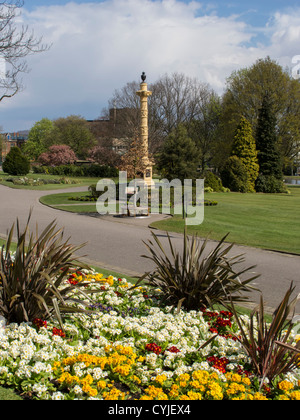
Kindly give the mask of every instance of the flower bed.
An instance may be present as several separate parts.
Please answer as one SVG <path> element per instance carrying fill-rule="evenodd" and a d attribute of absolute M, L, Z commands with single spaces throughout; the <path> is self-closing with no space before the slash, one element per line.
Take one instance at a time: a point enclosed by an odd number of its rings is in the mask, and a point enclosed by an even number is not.
<path fill-rule="evenodd" d="M 52 321 L 37 319 L 32 323 L 10 324 L 3 330 L 0 324 L 0 384 L 11 387 L 27 397 L 38 399 L 92 399 L 115 400 L 131 399 L 140 400 L 158 399 L 169 400 L 212 400 L 235 399 L 248 400 L 300 399 L 300 368 L 261 387 L 251 371 L 248 357 L 239 341 L 239 331 L 229 311 L 194 311 L 186 312 L 182 310 L 178 313 L 171 308 L 160 306 L 160 292 L 144 287 L 132 289 L 125 279 L 118 279 L 111 276 L 105 278 L 100 274 L 92 272 L 75 272 L 66 280 L 71 284 L 87 281 L 86 292 L 91 288 L 98 290 L 93 296 L 94 304 L 89 306 L 90 314 L 69 315 L 64 322 L 63 329 Z M 247 316 L 241 316 L 244 321 L 248 321 Z"/>
<path fill-rule="evenodd" d="M 66 177 L 62 177 L 58 179 L 42 179 L 38 178 L 38 179 L 23 177 L 16 178 L 16 177 L 5 178 L 6 183 L 7 182 L 11 182 L 15 185 L 24 186 L 40 186 L 52 184 L 64 184 L 68 185 L 73 184 L 78 184 L 78 181 L 74 179 L 70 179 Z"/>

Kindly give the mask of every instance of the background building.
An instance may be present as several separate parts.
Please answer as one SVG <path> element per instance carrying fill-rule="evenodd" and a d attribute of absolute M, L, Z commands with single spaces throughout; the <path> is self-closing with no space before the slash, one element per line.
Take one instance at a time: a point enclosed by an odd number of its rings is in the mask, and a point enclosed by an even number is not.
<path fill-rule="evenodd" d="M 2 133 L 2 144 L 0 157 L 0 161 L 3 162 L 4 161 L 6 156 L 10 151 L 12 147 L 22 147 L 22 146 L 28 138 L 29 130 L 25 130 L 21 131 L 12 133 Z"/>
<path fill-rule="evenodd" d="M 112 108 L 106 117 L 94 120 L 88 120 L 89 127 L 97 140 L 98 145 L 111 149 L 121 155 L 125 153 L 128 149 L 133 137 L 133 133 L 130 128 L 132 125 L 132 114 L 137 111 L 129 108 Z"/>

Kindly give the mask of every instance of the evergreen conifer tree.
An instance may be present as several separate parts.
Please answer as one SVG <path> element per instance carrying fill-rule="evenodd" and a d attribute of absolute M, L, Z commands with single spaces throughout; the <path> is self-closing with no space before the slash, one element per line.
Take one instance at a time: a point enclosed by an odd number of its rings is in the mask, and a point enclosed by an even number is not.
<path fill-rule="evenodd" d="M 237 156 L 245 166 L 247 170 L 248 176 L 247 188 L 248 192 L 255 192 L 255 182 L 259 174 L 259 168 L 255 140 L 253 136 L 252 129 L 251 125 L 245 117 L 242 117 L 235 134 L 231 156 Z"/>
<path fill-rule="evenodd" d="M 157 161 L 157 167 L 161 172 L 164 177 L 170 180 L 175 179 L 179 179 L 183 181 L 185 179 L 195 179 L 197 176 L 197 170 L 201 157 L 200 152 L 195 143 L 188 135 L 187 130 L 183 124 L 179 124 L 177 128 L 173 130 L 166 140 Z"/>
<path fill-rule="evenodd" d="M 221 174 L 221 179 L 224 187 L 228 188 L 232 191 L 246 193 L 248 192 L 248 174 L 246 166 L 243 163 L 237 156 L 230 156 L 226 161 L 222 169 Z"/>
<path fill-rule="evenodd" d="M 259 174 L 265 176 L 272 176 L 278 179 L 282 179 L 282 167 L 279 149 L 277 141 L 276 126 L 276 120 L 275 115 L 272 109 L 272 105 L 270 96 L 267 91 L 263 99 L 261 108 L 259 109 L 258 122 L 256 133 L 256 147 L 258 152 Z"/>
<path fill-rule="evenodd" d="M 14 175 L 18 176 L 27 175 L 30 169 L 30 163 L 28 159 L 24 156 L 20 148 L 18 147 L 12 147 L 12 148 L 9 153 L 8 153 L 2 166 L 4 172 L 9 174 L 10 175 Z"/>

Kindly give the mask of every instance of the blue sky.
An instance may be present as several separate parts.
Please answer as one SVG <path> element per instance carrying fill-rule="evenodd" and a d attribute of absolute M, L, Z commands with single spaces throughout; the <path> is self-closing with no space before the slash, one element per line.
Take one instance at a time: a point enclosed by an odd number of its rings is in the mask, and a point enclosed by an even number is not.
<path fill-rule="evenodd" d="M 32 28 L 37 36 L 43 36 L 45 42 L 53 45 L 48 52 L 29 57 L 28 62 L 31 72 L 23 76 L 24 90 L 14 97 L 0 102 L 0 125 L 4 132 L 28 129 L 37 121 L 45 117 L 53 119 L 74 114 L 90 119 L 99 117 L 115 90 L 134 80 L 138 80 L 142 71 L 146 71 L 148 82 L 154 81 L 166 73 L 179 72 L 209 84 L 217 93 L 222 94 L 227 78 L 234 70 L 250 66 L 259 58 L 269 56 L 285 67 L 292 68 L 292 58 L 300 53 L 300 5 L 293 0 L 253 1 L 222 0 L 200 1 L 174 0 L 74 0 L 70 2 L 63 0 L 25 0 L 21 17 L 22 23 Z"/>
<path fill-rule="evenodd" d="M 206 12 L 210 13 L 214 10 L 219 16 L 223 16 L 227 17 L 233 14 L 239 14 L 245 21 L 254 26 L 260 25 L 266 23 L 272 14 L 280 10 L 285 10 L 289 8 L 297 8 L 298 3 L 297 1 L 283 0 L 244 0 L 240 1 L 234 0 L 230 1 L 222 0 L 215 0 L 209 1 L 195 0 L 195 3 L 199 3 L 200 8 Z M 66 0 L 25 0 L 25 7 L 31 11 L 40 6 L 66 5 L 70 1 Z M 102 3 L 106 0 L 73 0 L 73 3 L 81 4 L 92 3 Z M 190 0 L 178 0 L 185 4 L 190 3 Z"/>

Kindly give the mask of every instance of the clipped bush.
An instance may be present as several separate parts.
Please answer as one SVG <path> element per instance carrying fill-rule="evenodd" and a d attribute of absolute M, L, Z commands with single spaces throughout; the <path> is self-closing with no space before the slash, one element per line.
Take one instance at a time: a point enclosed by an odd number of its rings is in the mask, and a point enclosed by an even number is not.
<path fill-rule="evenodd" d="M 204 179 L 204 187 L 206 188 L 210 188 L 215 192 L 221 192 L 223 191 L 223 187 L 221 179 L 211 171 L 207 171 L 202 175 Z"/>
<path fill-rule="evenodd" d="M 218 202 L 214 200 L 204 200 L 204 205 L 207 206 L 214 206 L 218 205 Z"/>
<path fill-rule="evenodd" d="M 214 192 L 213 188 L 209 187 L 205 187 L 204 190 L 205 193 L 210 193 Z"/>
<path fill-rule="evenodd" d="M 43 174 L 48 174 L 53 175 L 75 177 L 90 177 L 101 178 L 105 177 L 109 178 L 118 177 L 119 173 L 118 169 L 107 165 L 91 164 L 77 165 L 71 164 L 69 165 L 47 166 L 35 166 L 33 169 L 34 173 Z"/>
<path fill-rule="evenodd" d="M 98 201 L 96 200 L 100 197 L 101 193 L 96 190 L 96 184 L 93 184 L 88 187 L 88 191 L 90 192 L 90 195 L 94 201 Z"/>
<path fill-rule="evenodd" d="M 230 156 L 227 160 L 221 172 L 221 177 L 223 184 L 225 188 L 229 188 L 231 191 L 238 192 L 246 193 L 248 190 L 248 174 L 246 166 L 242 162 L 239 158 L 235 156 Z"/>
<path fill-rule="evenodd" d="M 94 164 L 85 164 L 87 165 L 82 165 L 81 169 L 83 170 L 84 176 L 89 177 L 97 177 L 101 178 L 105 177 L 110 178 L 117 177 L 119 176 L 119 172 L 117 168 L 110 166 L 106 165 Z"/>
<path fill-rule="evenodd" d="M 256 192 L 267 193 L 282 193 L 287 192 L 287 191 L 282 180 L 278 179 L 273 175 L 264 175 L 260 174 L 256 181 Z"/>
<path fill-rule="evenodd" d="M 19 176 L 23 176 L 28 174 L 30 170 L 30 163 L 28 159 L 24 156 L 20 148 L 18 147 L 13 147 L 7 155 L 4 162 L 2 166 L 4 172 L 10 175 Z"/>

